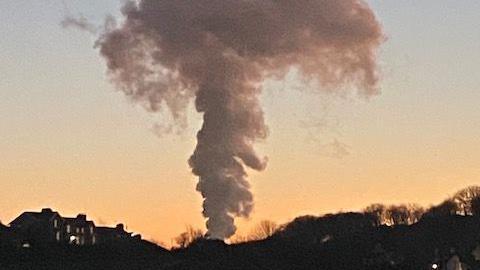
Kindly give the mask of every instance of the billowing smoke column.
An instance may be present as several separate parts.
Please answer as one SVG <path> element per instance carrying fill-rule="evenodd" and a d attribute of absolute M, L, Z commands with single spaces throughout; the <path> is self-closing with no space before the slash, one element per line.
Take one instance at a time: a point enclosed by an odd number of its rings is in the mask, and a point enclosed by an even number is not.
<path fill-rule="evenodd" d="M 226 239 L 235 233 L 234 217 L 248 217 L 253 207 L 253 199 L 245 168 L 264 170 L 267 159 L 257 155 L 253 146 L 256 140 L 267 137 L 267 130 L 258 97 L 261 92 L 261 83 L 267 78 L 282 78 L 290 68 L 296 68 L 304 79 L 316 82 L 324 89 L 337 89 L 355 85 L 364 94 L 369 95 L 377 93 L 377 79 L 375 52 L 384 39 L 381 27 L 369 7 L 361 0 L 142 0 L 137 2 L 127 2 L 122 9 L 124 20 L 120 26 L 110 24 L 97 42 L 101 54 L 106 60 L 111 78 L 126 95 L 143 104 L 147 109 L 155 112 L 167 107 L 177 121 L 182 122 L 189 100 L 194 97 L 197 111 L 203 113 L 204 123 L 197 136 L 198 144 L 189 161 L 193 173 L 200 178 L 196 189 L 203 195 L 203 214 L 207 220 L 208 236 L 215 239 Z"/>

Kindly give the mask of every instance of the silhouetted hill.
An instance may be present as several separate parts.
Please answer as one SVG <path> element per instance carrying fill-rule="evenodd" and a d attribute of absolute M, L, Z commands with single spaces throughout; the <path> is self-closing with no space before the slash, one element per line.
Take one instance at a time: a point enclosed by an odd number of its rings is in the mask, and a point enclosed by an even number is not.
<path fill-rule="evenodd" d="M 480 221 L 477 217 L 453 216 L 425 219 L 413 225 L 401 225 L 392 227 L 384 226 L 375 227 L 369 224 L 361 214 L 347 213 L 348 214 L 330 215 L 322 218 L 304 217 L 298 218 L 275 235 L 265 240 L 245 243 L 229 246 L 207 241 L 199 245 L 193 245 L 186 249 L 175 252 L 175 256 L 181 260 L 176 266 L 168 269 L 337 269 L 427 269 L 428 265 L 443 258 L 448 258 L 454 249 L 463 261 L 476 269 L 480 269 L 471 254 L 478 242 L 480 234 Z"/>
<path fill-rule="evenodd" d="M 383 269 L 427 269 L 433 262 L 444 263 L 453 253 L 458 254 L 461 260 L 475 269 L 480 269 L 480 265 L 471 254 L 480 239 L 480 219 L 476 216 L 463 216 L 453 215 L 425 217 L 415 224 L 390 226 L 376 224 L 368 214 L 360 213 L 342 213 L 320 217 L 306 216 L 300 217 L 285 225 L 268 239 L 229 245 L 221 241 L 198 239 L 186 248 L 169 251 L 149 242 L 143 241 L 120 242 L 114 245 L 101 245 L 86 247 L 62 246 L 52 246 L 40 248 L 17 248 L 2 246 L 0 252 L 0 269 L 120 269 L 233 269 L 330 269 L 334 270 L 353 269 Z"/>

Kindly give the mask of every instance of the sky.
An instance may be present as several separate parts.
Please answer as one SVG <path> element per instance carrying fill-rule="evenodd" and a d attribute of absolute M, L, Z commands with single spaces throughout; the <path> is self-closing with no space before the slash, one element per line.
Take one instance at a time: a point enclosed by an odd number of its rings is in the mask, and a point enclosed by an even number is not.
<path fill-rule="evenodd" d="M 478 69 L 480 62 L 480 2 L 475 0 L 456 1 L 452 0 L 396 1 L 368 0 L 388 36 L 379 53 L 381 95 L 366 98 L 347 92 L 334 94 L 305 86 L 292 74 L 282 81 L 266 81 L 261 99 L 270 133 L 267 139 L 257 144 L 257 149 L 270 158 L 265 172 L 248 171 L 256 204 L 250 220 L 236 220 L 240 234 L 248 232 L 257 222 L 266 219 L 284 223 L 299 215 L 358 210 L 372 203 L 416 203 L 426 206 L 438 203 L 461 188 L 478 183 L 480 178 L 480 109 L 478 105 L 480 80 Z M 109 82 L 104 61 L 94 47 L 95 37 L 86 32 L 61 28 L 60 23 L 66 15 L 82 16 L 99 25 L 107 14 L 117 15 L 122 2 L 115 0 L 4 0 L 0 5 L 0 221 L 8 223 L 23 211 L 51 207 L 66 216 L 84 212 L 98 224 L 113 225 L 122 221 L 129 230 L 142 234 L 145 238 L 170 244 L 172 238 L 182 232 L 187 225 L 204 228 L 201 212 L 201 196 L 195 191 L 196 179 L 190 172 L 187 161 L 195 146 L 195 135 L 201 124 L 201 118 L 191 106 L 188 115 L 189 124 L 186 129 L 174 134 L 157 134 L 154 125 L 168 123 L 168 116 L 150 113 L 128 100 Z"/>

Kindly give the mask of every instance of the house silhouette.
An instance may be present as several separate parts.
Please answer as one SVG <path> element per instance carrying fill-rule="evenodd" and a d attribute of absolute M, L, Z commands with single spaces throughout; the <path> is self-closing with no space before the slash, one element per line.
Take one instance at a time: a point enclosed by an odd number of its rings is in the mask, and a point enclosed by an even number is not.
<path fill-rule="evenodd" d="M 110 243 L 116 241 L 122 241 L 141 238 L 139 236 L 133 237 L 131 233 L 125 231 L 123 224 L 118 224 L 115 228 L 105 227 L 96 227 L 94 221 L 88 220 L 86 214 L 80 214 L 75 217 L 63 217 L 57 212 L 49 208 L 45 208 L 38 212 L 25 212 L 13 220 L 8 227 L 0 228 L 5 231 L 4 235 L 8 235 L 11 241 L 17 243 L 25 247 L 46 245 L 53 244 L 66 244 L 78 246 L 87 246 Z"/>
<path fill-rule="evenodd" d="M 64 230 L 62 235 L 69 243 L 79 245 L 95 245 L 96 241 L 95 225 L 93 221 L 88 221 L 85 214 L 80 214 L 75 218 L 63 218 L 64 222 L 63 221 L 63 226 Z"/>

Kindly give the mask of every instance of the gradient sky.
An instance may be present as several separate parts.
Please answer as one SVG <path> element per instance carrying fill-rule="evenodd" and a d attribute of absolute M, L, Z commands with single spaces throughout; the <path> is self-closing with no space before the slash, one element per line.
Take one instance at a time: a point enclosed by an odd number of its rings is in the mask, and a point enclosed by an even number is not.
<path fill-rule="evenodd" d="M 251 172 L 250 176 L 257 206 L 250 220 L 236 220 L 242 234 L 263 218 L 282 223 L 302 214 L 313 214 L 360 209 L 373 202 L 393 203 L 412 202 L 426 206 L 437 203 L 462 187 L 478 183 L 480 178 L 480 90 L 480 16 L 480 0 L 413 0 L 397 1 L 369 0 L 371 6 L 384 26 L 388 39 L 381 49 L 379 60 L 382 71 L 381 94 L 367 100 L 349 93 L 333 95 L 303 86 L 293 75 L 281 82 L 266 82 L 262 100 L 271 137 L 258 144 L 259 151 L 269 156 L 270 161 L 266 172 Z M 196 131 L 200 126 L 200 116 L 191 109 L 188 128 L 179 134 L 158 136 L 152 130 L 153 124 L 168 121 L 165 116 L 149 114 L 116 91 L 106 78 L 104 62 L 93 47 L 95 38 L 87 33 L 72 29 L 61 29 L 60 22 L 65 15 L 82 15 L 99 25 L 106 14 L 117 15 L 121 2 L 117 0 L 65 0 L 65 5 L 56 0 L 3 0 L 0 4 L 0 219 L 5 224 L 25 210 L 36 210 L 48 206 L 66 215 L 85 213 L 99 224 L 125 223 L 130 230 L 141 233 L 147 238 L 170 243 L 170 239 L 184 230 L 186 224 L 203 227 L 200 195 L 195 192 L 196 179 L 191 174 L 186 161 L 194 149 Z"/>

